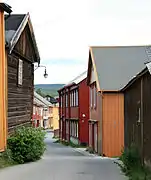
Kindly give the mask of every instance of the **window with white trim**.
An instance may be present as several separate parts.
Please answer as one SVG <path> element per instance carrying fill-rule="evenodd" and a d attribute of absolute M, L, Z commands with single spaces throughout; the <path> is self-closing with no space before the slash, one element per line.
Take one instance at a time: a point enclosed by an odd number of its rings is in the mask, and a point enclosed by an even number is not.
<path fill-rule="evenodd" d="M 23 62 L 20 58 L 19 60 L 18 69 L 18 84 L 21 85 L 23 84 Z"/>
<path fill-rule="evenodd" d="M 74 127 L 75 131 L 74 136 L 77 137 L 77 125 L 76 127 L 77 122 L 74 122 Z"/>
<path fill-rule="evenodd" d="M 93 99 L 94 105 L 93 103 L 94 107 L 95 108 L 96 108 L 97 98 L 96 85 L 94 85 L 93 93 L 94 97 L 93 95 Z"/>
<path fill-rule="evenodd" d="M 68 107 L 68 95 L 67 92 L 65 98 L 66 96 L 66 107 Z"/>
<path fill-rule="evenodd" d="M 35 116 L 35 106 L 33 106 L 33 113 Z"/>
<path fill-rule="evenodd" d="M 78 137 L 78 121 L 77 123 L 77 139 Z"/>
<path fill-rule="evenodd" d="M 62 108 L 62 104 L 63 100 L 62 102 L 63 98 L 61 95 L 60 100 L 60 105 Z"/>
<path fill-rule="evenodd" d="M 76 106 L 76 90 L 74 90 L 74 106 Z"/>
<path fill-rule="evenodd" d="M 74 105 L 74 94 L 72 90 L 72 108 Z"/>
<path fill-rule="evenodd" d="M 70 125 L 70 134 L 72 137 L 72 125 L 70 120 L 69 124 L 70 122 L 69 127 Z"/>
<path fill-rule="evenodd" d="M 76 106 L 78 106 L 78 88 L 76 91 Z"/>
<path fill-rule="evenodd" d="M 72 108 L 72 92 L 70 92 L 70 94 L 71 106 Z"/>
<path fill-rule="evenodd" d="M 93 101 L 92 103 L 93 97 L 93 89 L 94 88 L 90 87 L 90 105 L 92 109 L 93 105 Z"/>

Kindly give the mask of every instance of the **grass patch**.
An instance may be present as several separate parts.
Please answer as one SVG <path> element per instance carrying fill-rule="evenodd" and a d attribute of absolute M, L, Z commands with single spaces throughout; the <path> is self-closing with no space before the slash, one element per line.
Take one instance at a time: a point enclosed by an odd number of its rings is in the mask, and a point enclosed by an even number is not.
<path fill-rule="evenodd" d="M 124 149 L 120 158 L 120 160 L 124 163 L 122 164 L 117 163 L 121 168 L 121 169 L 125 174 L 125 175 L 129 177 L 129 180 L 151 180 L 151 173 L 150 169 L 142 165 L 141 160 L 141 158 L 139 152 L 137 148 L 133 143 L 129 148 Z"/>
<path fill-rule="evenodd" d="M 10 150 L 8 149 L 4 152 L 0 153 L 0 168 L 3 168 L 11 166 L 17 164 L 12 158 L 12 154 Z"/>
<path fill-rule="evenodd" d="M 88 152 L 91 154 L 94 154 L 95 152 L 92 147 L 87 147 L 86 150 Z"/>
<path fill-rule="evenodd" d="M 52 143 L 60 143 L 61 142 L 58 138 L 57 140 Z"/>
<path fill-rule="evenodd" d="M 60 143 L 66 146 L 70 146 L 74 148 L 85 148 L 85 146 L 72 143 L 71 141 L 69 142 L 65 140 L 62 140 L 58 139 L 53 143 Z"/>
<path fill-rule="evenodd" d="M 60 137 L 55 136 L 51 137 L 54 139 L 58 139 Z"/>

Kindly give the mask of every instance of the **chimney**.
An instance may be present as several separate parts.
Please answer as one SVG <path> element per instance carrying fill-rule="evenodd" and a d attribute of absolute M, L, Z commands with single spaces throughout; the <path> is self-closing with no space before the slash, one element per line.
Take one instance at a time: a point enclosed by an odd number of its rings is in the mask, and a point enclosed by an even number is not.
<path fill-rule="evenodd" d="M 0 151 L 4 151 L 6 147 L 7 128 L 7 106 L 8 108 L 7 101 L 7 77 L 7 60 L 5 52 L 5 27 L 4 12 L 6 12 L 9 14 L 12 12 L 11 7 L 4 3 L 0 3 L 0 138 Z"/>

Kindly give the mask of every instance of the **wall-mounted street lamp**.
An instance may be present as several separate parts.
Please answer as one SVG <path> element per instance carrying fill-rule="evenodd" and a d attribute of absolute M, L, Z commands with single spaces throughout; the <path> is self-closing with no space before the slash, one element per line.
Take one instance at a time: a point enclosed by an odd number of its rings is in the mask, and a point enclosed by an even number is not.
<path fill-rule="evenodd" d="M 46 69 L 46 66 L 40 65 L 37 66 L 36 65 L 34 71 L 38 69 L 40 67 L 44 67 L 45 69 L 44 74 L 44 78 L 47 78 L 48 76 Z"/>

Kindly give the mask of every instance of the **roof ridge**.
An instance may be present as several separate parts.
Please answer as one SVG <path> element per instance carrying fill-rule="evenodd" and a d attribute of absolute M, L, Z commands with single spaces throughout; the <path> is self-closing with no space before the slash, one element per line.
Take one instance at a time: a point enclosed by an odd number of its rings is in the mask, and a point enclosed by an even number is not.
<path fill-rule="evenodd" d="M 89 48 L 117 48 L 124 47 L 122 48 L 127 47 L 142 47 L 151 46 L 151 44 L 143 44 L 145 45 L 141 44 L 143 45 L 104 45 L 100 46 L 102 45 L 98 46 L 97 45 L 95 46 L 89 46 Z"/>
<path fill-rule="evenodd" d="M 81 77 L 86 73 L 87 73 L 87 70 L 85 71 L 72 80 L 68 82 L 65 86 L 69 84 L 74 83 L 74 81 L 78 80 L 77 79 Z M 81 82 L 81 81 L 80 80 L 80 82 Z"/>
<path fill-rule="evenodd" d="M 35 91 L 34 92 L 34 96 L 36 96 L 36 98 L 37 98 L 41 101 L 48 106 L 51 106 L 49 105 L 53 106 L 52 103 L 51 103 L 44 98 Z"/>

